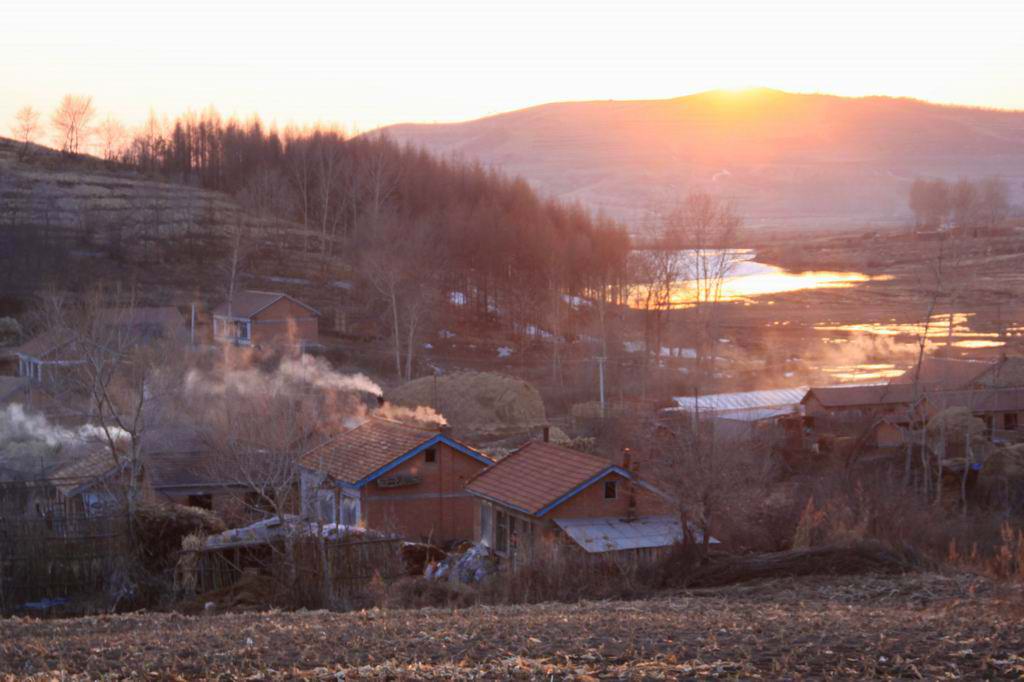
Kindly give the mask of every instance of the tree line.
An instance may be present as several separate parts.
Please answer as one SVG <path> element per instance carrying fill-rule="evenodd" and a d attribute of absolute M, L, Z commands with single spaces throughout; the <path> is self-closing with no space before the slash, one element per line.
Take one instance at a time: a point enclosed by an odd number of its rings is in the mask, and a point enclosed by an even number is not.
<path fill-rule="evenodd" d="M 1003 225 L 1009 214 L 1009 187 L 1005 180 L 997 177 L 989 177 L 979 181 L 961 179 L 954 183 L 941 179 L 916 179 L 910 187 L 909 204 L 915 218 L 917 228 L 938 229 L 948 226 L 962 230 L 977 230 L 990 231 Z"/>

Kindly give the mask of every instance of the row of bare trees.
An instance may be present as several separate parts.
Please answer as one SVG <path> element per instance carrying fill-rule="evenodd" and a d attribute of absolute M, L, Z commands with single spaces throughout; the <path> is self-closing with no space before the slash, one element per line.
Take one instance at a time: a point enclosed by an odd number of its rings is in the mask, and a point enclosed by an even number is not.
<path fill-rule="evenodd" d="M 1009 215 L 1009 187 L 1005 180 L 998 177 L 989 177 L 979 181 L 961 179 L 952 184 L 942 179 L 917 179 L 911 186 L 909 194 L 909 205 L 914 214 L 917 226 L 934 229 L 949 225 L 962 230 L 991 230 L 1001 227 Z"/>

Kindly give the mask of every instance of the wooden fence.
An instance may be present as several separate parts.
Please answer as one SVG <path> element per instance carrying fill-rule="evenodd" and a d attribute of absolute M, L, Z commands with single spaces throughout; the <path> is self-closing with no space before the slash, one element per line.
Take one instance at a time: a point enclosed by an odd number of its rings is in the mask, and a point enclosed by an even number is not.
<path fill-rule="evenodd" d="M 86 596 L 91 597 L 110 591 L 111 581 L 123 572 L 129 548 L 127 521 L 123 514 L 106 516 L 18 517 L 0 517 L 0 613 L 12 613 L 30 603 L 48 600 L 63 600 Z"/>

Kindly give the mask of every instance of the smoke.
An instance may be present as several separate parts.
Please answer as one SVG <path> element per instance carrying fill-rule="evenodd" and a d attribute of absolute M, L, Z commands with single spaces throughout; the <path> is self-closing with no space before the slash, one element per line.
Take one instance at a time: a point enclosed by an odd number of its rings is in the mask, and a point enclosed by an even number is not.
<path fill-rule="evenodd" d="M 289 358 L 283 359 L 275 371 L 269 372 L 253 366 L 225 367 L 219 372 L 206 373 L 194 368 L 186 372 L 185 383 L 186 392 L 210 395 L 238 394 L 244 396 L 273 394 L 297 390 L 316 389 L 323 392 L 346 393 L 365 393 L 380 397 L 384 393 L 377 384 L 363 374 L 347 375 L 334 371 L 326 360 L 304 354 L 297 359 Z"/>
<path fill-rule="evenodd" d="M 325 390 L 360 392 L 370 394 L 378 397 L 383 395 L 382 389 L 374 382 L 363 374 L 345 375 L 333 371 L 329 364 L 326 360 L 305 354 L 298 359 L 288 358 L 282 361 L 277 371 L 284 377 L 299 382 L 305 382 L 317 388 Z"/>
<path fill-rule="evenodd" d="M 441 426 L 447 425 L 447 420 L 439 413 L 432 408 L 427 406 L 419 406 L 414 408 L 410 408 L 399 406 L 389 403 L 385 403 L 374 412 L 374 415 L 397 421 L 413 421 L 424 425 Z"/>
<path fill-rule="evenodd" d="M 0 446 L 5 448 L 12 444 L 22 444 L 42 443 L 51 448 L 72 444 L 101 440 L 106 440 L 106 433 L 101 427 L 90 424 L 71 429 L 51 424 L 44 415 L 27 413 L 21 404 L 12 404 L 0 413 Z M 118 440 L 127 438 L 128 434 L 121 429 L 111 428 L 113 439 Z"/>

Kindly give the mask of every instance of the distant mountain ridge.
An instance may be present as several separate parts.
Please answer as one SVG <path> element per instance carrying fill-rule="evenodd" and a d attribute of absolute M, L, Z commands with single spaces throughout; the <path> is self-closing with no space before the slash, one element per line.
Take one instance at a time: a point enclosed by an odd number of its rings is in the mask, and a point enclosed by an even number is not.
<path fill-rule="evenodd" d="M 472 159 L 525 178 L 545 193 L 604 211 L 639 226 L 645 213 L 671 205 L 673 198 L 695 188 L 729 196 L 751 224 L 854 224 L 868 222 L 898 222 L 910 218 L 906 194 L 914 177 L 976 178 L 999 174 L 1009 182 L 1013 203 L 1024 204 L 1024 111 L 1005 111 L 933 104 L 918 100 L 883 97 L 854 98 L 815 94 L 795 94 L 760 88 L 736 92 L 712 91 L 666 100 L 589 101 L 546 104 L 466 122 L 441 124 L 399 124 L 382 129 L 399 142 L 421 146 L 434 153 Z"/>

